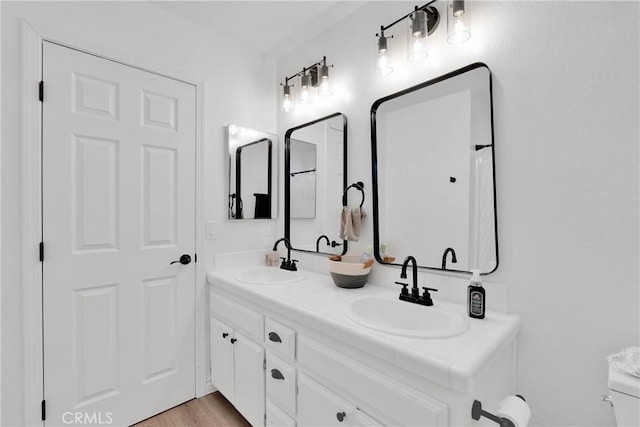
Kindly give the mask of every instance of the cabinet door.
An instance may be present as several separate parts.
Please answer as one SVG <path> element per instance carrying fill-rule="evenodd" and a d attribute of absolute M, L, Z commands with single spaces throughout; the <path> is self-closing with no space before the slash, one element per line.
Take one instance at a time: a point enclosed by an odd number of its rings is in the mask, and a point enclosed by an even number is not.
<path fill-rule="evenodd" d="M 356 408 L 304 374 L 299 374 L 298 385 L 298 413 L 297 417 L 298 425 L 303 426 L 352 426 L 357 425 Z"/>
<path fill-rule="evenodd" d="M 233 403 L 236 408 L 253 426 L 264 426 L 265 412 L 265 387 L 264 366 L 265 360 L 263 348 L 244 336 L 236 332 L 234 338 L 234 351 L 235 397 Z"/>
<path fill-rule="evenodd" d="M 276 404 L 291 416 L 295 416 L 296 398 L 296 372 L 295 367 L 281 360 L 269 353 L 267 356 L 266 383 L 266 397 Z"/>
<path fill-rule="evenodd" d="M 230 343 L 233 336 L 233 330 L 223 323 L 214 318 L 210 318 L 211 374 L 211 379 L 212 383 L 226 398 L 232 402 L 234 401 L 234 346 Z"/>
<path fill-rule="evenodd" d="M 274 404 L 267 399 L 266 404 L 266 427 L 295 427 L 296 425 L 295 421 L 291 418 L 283 411 Z"/>

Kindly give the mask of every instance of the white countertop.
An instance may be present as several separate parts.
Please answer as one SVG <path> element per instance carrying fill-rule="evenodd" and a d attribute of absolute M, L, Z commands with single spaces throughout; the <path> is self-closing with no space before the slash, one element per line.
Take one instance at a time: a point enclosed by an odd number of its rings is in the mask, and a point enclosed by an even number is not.
<path fill-rule="evenodd" d="M 330 276 L 304 270 L 299 271 L 307 277 L 299 282 L 280 285 L 244 284 L 235 278 L 241 269 L 207 273 L 207 280 L 218 289 L 234 294 L 251 302 L 290 318 L 306 326 L 321 331 L 389 363 L 418 374 L 431 381 L 459 392 L 466 393 L 472 390 L 474 376 L 499 351 L 514 340 L 520 329 L 520 320 L 518 316 L 487 311 L 485 320 L 469 318 L 469 328 L 462 334 L 448 338 L 414 338 L 392 335 L 367 328 L 356 323 L 345 314 L 344 307 L 351 299 L 368 294 L 396 300 L 399 292 L 391 288 L 369 284 L 359 289 L 345 289 L 335 286 Z M 436 307 L 466 315 L 466 308 L 460 305 L 439 301 L 436 293 L 433 298 Z"/>

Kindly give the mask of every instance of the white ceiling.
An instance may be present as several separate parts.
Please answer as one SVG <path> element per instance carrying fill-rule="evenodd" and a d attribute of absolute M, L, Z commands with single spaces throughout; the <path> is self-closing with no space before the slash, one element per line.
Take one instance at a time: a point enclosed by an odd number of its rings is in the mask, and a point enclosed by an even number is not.
<path fill-rule="evenodd" d="M 217 34 L 222 34 L 254 47 L 269 55 L 279 56 L 287 53 L 294 48 L 322 32 L 347 15 L 365 5 L 368 1 L 338 0 L 314 1 L 315 0 L 261 1 L 227 0 L 186 1 L 151 1 L 154 5 L 176 14 Z"/>

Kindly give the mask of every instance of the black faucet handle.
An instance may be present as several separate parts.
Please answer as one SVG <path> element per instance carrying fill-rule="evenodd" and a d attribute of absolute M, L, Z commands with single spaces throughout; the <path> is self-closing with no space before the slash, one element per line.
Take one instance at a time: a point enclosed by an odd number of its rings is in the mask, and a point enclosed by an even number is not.
<path fill-rule="evenodd" d="M 403 287 L 401 291 L 401 295 L 408 295 L 408 283 L 404 283 L 396 281 L 395 284 L 401 285 Z"/>
<path fill-rule="evenodd" d="M 433 305 L 433 301 L 429 292 L 430 291 L 435 292 L 439 291 L 437 289 L 425 287 L 422 287 L 423 291 L 424 291 L 422 297 L 421 295 L 421 300 L 420 304 L 431 306 Z"/>
<path fill-rule="evenodd" d="M 297 267 L 296 263 L 300 260 L 292 259 L 290 265 L 291 270 L 293 271 L 297 271 Z"/>

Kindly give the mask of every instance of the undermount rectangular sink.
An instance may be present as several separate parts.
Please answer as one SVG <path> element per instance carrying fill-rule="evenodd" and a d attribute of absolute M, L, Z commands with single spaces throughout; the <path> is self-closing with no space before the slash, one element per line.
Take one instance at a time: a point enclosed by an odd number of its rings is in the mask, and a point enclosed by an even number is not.
<path fill-rule="evenodd" d="M 451 311 L 441 309 L 431 306 L 424 306 L 393 299 L 374 296 L 361 296 L 346 302 L 343 308 L 346 315 L 355 322 L 365 327 L 392 335 L 419 338 L 446 338 L 456 336 L 468 330 L 468 319 L 462 315 Z"/>

